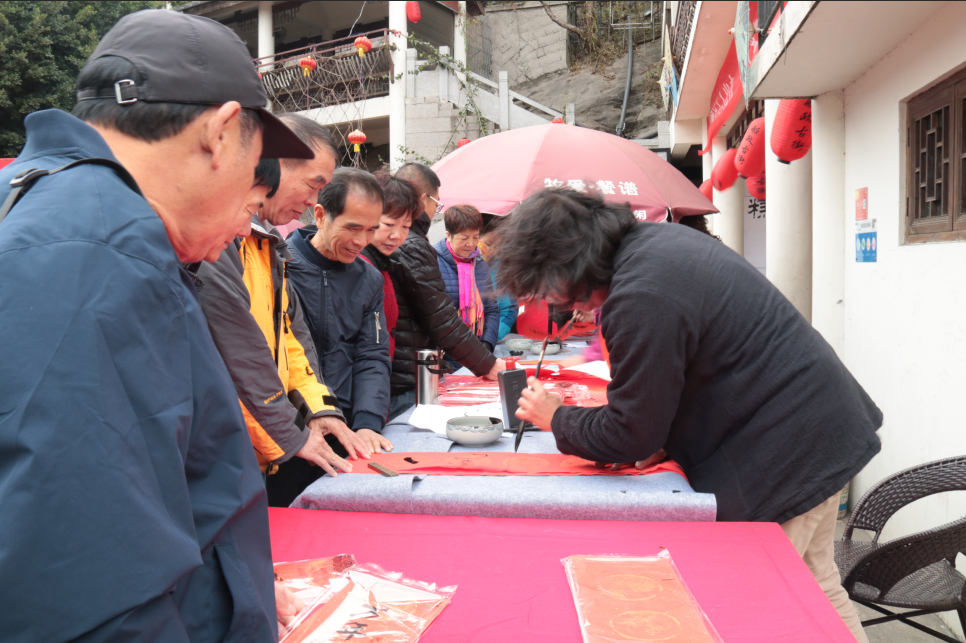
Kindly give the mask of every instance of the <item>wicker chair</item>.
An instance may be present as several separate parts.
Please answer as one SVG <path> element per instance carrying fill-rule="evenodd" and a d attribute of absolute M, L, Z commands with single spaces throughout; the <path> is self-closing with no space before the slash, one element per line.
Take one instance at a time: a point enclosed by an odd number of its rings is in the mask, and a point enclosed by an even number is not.
<path fill-rule="evenodd" d="M 932 529 L 880 544 L 878 539 L 885 524 L 900 508 L 916 500 L 938 493 L 966 489 L 966 455 L 927 463 L 901 471 L 877 483 L 857 503 L 847 524 L 842 541 L 835 543 L 835 557 L 843 584 L 851 599 L 887 616 L 861 622 L 866 626 L 897 620 L 947 642 L 958 643 L 955 639 L 908 619 L 912 616 L 955 610 L 966 632 L 966 600 L 963 595 L 966 579 L 955 567 L 956 554 L 966 552 L 966 517 Z M 872 531 L 874 535 L 872 542 L 852 541 L 853 529 Z M 915 610 L 898 614 L 884 609 L 882 605 Z"/>

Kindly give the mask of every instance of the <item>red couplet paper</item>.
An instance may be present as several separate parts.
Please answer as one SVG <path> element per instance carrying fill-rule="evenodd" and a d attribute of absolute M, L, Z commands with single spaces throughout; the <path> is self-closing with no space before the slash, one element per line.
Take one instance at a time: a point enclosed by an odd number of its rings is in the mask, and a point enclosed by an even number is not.
<path fill-rule="evenodd" d="M 661 555 L 649 557 L 572 556 L 563 560 L 584 638 L 588 643 L 609 643 L 615 641 L 659 641 L 671 643 L 721 643 L 712 626 L 685 586 L 666 552 Z"/>
<path fill-rule="evenodd" d="M 712 94 L 710 111 L 707 119 L 708 139 L 708 146 L 698 154 L 701 155 L 710 150 L 712 140 L 731 115 L 743 97 L 743 91 L 740 76 L 735 42 L 732 40 L 724 61 L 717 78 Z"/>
<path fill-rule="evenodd" d="M 559 454 L 536 454 L 497 452 L 481 452 L 429 453 L 385 453 L 370 455 L 370 461 L 384 466 L 397 473 L 416 474 L 484 476 L 521 476 L 642 475 L 664 472 L 676 473 L 686 478 L 682 468 L 676 462 L 668 460 L 642 470 L 629 466 L 612 472 L 609 468 L 597 468 L 593 462 L 574 456 Z M 378 473 L 368 467 L 360 468 L 359 472 Z"/>
<path fill-rule="evenodd" d="M 430 584 L 404 579 L 397 573 L 387 573 L 372 565 L 350 567 L 332 586 L 332 590 L 307 606 L 287 629 L 280 643 L 335 643 L 349 640 L 376 643 L 415 643 L 449 603 L 456 590 L 455 586 L 440 588 Z"/>
<path fill-rule="evenodd" d="M 356 564 L 355 558 L 350 554 L 341 554 L 337 556 L 308 560 L 278 563 L 274 564 L 274 572 L 275 580 L 282 583 L 296 594 L 303 603 L 308 605 L 324 594 L 329 588 L 333 580 L 342 575 L 345 570 Z"/>
<path fill-rule="evenodd" d="M 275 561 L 300 560 L 351 552 L 361 563 L 375 563 L 410 577 L 460 587 L 453 599 L 419 643 L 487 643 L 528 642 L 581 643 L 582 639 L 572 595 L 561 559 L 575 555 L 653 556 L 666 547 L 690 592 L 726 643 L 854 643 L 853 637 L 781 529 L 776 523 L 750 523 L 527 519 L 399 514 L 268 508 L 272 551 Z"/>

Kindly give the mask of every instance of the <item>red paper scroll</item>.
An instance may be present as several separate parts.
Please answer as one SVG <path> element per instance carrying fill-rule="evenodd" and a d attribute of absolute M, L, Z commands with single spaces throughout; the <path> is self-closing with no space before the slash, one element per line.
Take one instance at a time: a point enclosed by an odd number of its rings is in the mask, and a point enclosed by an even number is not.
<path fill-rule="evenodd" d="M 733 39 L 723 64 L 719 72 L 712 95 L 711 109 L 707 118 L 708 142 L 707 147 L 698 154 L 700 155 L 706 153 L 711 149 L 711 142 L 731 115 L 743 97 L 743 91 L 741 83 L 735 43 Z"/>
<path fill-rule="evenodd" d="M 282 583 L 291 590 L 307 605 L 313 602 L 328 590 L 333 580 L 341 576 L 345 570 L 356 564 L 355 558 L 350 554 L 343 554 L 333 557 L 274 564 L 274 572 L 275 580 Z"/>
<path fill-rule="evenodd" d="M 658 556 L 638 558 L 571 556 L 563 560 L 576 607 L 584 641 L 591 643 L 612 643 L 617 641 L 687 643 L 722 643 L 711 623 L 692 597 L 666 552 Z"/>
<path fill-rule="evenodd" d="M 500 452 L 431 452 L 427 453 L 395 453 L 373 454 L 369 461 L 382 465 L 398 473 L 442 475 L 524 476 L 641 475 L 663 472 L 676 473 L 686 478 L 682 468 L 676 462 L 669 460 L 639 471 L 632 466 L 613 471 L 597 468 L 593 462 L 574 456 L 559 454 L 535 454 Z M 377 473 L 367 467 L 358 467 L 355 472 Z"/>
<path fill-rule="evenodd" d="M 332 591 L 306 607 L 284 633 L 280 643 L 333 643 L 347 641 L 390 643 L 415 643 L 450 602 L 457 587 L 437 588 L 435 584 L 430 584 L 404 579 L 397 573 L 387 573 L 371 565 L 358 565 L 348 569 L 340 579 L 340 584 L 333 583 Z"/>

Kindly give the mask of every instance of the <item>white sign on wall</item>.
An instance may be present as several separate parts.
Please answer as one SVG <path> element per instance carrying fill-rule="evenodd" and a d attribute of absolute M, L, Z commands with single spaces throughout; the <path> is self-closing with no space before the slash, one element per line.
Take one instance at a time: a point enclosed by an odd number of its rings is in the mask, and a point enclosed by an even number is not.
<path fill-rule="evenodd" d="M 759 201 L 750 196 L 745 186 L 744 201 L 744 256 L 751 264 L 763 274 L 765 274 L 766 260 L 766 201 Z"/>

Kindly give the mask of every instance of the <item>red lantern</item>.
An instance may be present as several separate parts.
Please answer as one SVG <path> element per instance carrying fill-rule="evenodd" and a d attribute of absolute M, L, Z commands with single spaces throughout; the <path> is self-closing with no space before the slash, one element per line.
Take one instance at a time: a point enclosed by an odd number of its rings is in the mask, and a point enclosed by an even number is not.
<path fill-rule="evenodd" d="M 307 56 L 302 58 L 299 62 L 299 66 L 303 69 L 304 76 L 309 76 L 310 72 L 317 68 L 317 63 L 315 59 L 311 57 Z"/>
<path fill-rule="evenodd" d="M 752 197 L 760 201 L 764 201 L 766 198 L 766 179 L 765 172 L 763 169 L 762 172 L 754 177 L 748 178 L 746 184 L 749 192 Z"/>
<path fill-rule="evenodd" d="M 714 200 L 713 199 L 712 180 L 708 179 L 701 184 L 699 188 L 700 192 L 710 201 Z"/>
<path fill-rule="evenodd" d="M 406 9 L 407 17 L 410 22 L 417 23 L 421 20 L 421 13 L 418 1 L 406 1 Z"/>
<path fill-rule="evenodd" d="M 761 117 L 751 122 L 737 147 L 737 154 L 735 158 L 735 165 L 739 175 L 747 179 L 764 171 L 765 165 L 765 119 Z"/>
<path fill-rule="evenodd" d="M 720 192 L 726 190 L 732 186 L 737 179 L 738 173 L 735 165 L 736 149 L 732 148 L 727 150 L 715 165 L 713 169 L 711 178 L 713 187 Z"/>
<path fill-rule="evenodd" d="M 562 118 L 556 117 L 554 118 L 553 118 L 551 122 L 555 124 L 561 124 L 565 122 Z"/>
<path fill-rule="evenodd" d="M 772 127 L 770 141 L 771 147 L 780 162 L 788 164 L 792 161 L 800 159 L 808 153 L 812 142 L 811 133 L 811 112 L 810 99 L 784 99 L 780 101 Z"/>
<path fill-rule="evenodd" d="M 357 50 L 360 57 L 364 57 L 365 53 L 369 52 L 372 48 L 372 43 L 367 37 L 363 36 L 358 36 L 354 41 L 354 45 Z"/>
<path fill-rule="evenodd" d="M 458 141 L 457 147 L 460 148 L 470 143 L 470 139 L 466 138 L 463 138 Z"/>
<path fill-rule="evenodd" d="M 358 153 L 360 150 L 360 145 L 366 142 L 366 135 L 362 131 L 354 130 L 348 134 L 347 138 L 349 142 L 353 143 L 354 147 L 354 152 Z"/>

